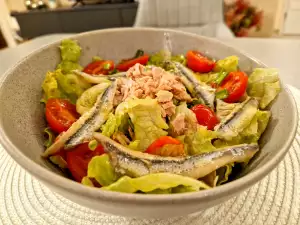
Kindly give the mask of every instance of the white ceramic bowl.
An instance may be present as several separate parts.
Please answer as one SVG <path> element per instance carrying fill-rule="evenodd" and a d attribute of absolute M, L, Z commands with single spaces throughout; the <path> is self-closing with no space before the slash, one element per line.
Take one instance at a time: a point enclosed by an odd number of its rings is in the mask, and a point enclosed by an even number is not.
<path fill-rule="evenodd" d="M 45 126 L 43 107 L 39 102 L 42 94 L 41 85 L 47 71 L 53 70 L 60 61 L 60 54 L 58 49 L 59 41 L 36 51 L 25 58 L 6 73 L 0 83 L 0 139 L 1 143 L 14 160 L 52 190 L 77 203 L 103 212 L 124 216 L 145 217 L 171 217 L 184 215 L 196 212 L 218 204 L 240 193 L 260 180 L 279 164 L 290 147 L 296 131 L 297 123 L 297 112 L 295 103 L 290 93 L 283 84 L 283 89 L 272 106 L 272 119 L 261 141 L 261 151 L 244 172 L 242 177 L 224 185 L 208 190 L 190 193 L 167 195 L 156 195 L 128 194 L 104 191 L 99 189 L 84 186 L 63 176 L 54 166 L 40 157 L 44 150 L 43 143 L 43 130 Z M 240 59 L 240 68 L 249 73 L 256 67 L 265 67 L 265 65 L 233 48 L 225 45 L 215 40 L 191 34 L 169 30 L 146 28 L 127 28 L 96 31 L 81 34 L 71 37 L 78 41 L 83 50 L 80 62 L 84 66 L 96 55 L 106 58 L 117 60 L 130 57 L 136 49 L 141 48 L 150 53 L 162 50 L 164 43 L 164 34 L 168 32 L 172 45 L 172 52 L 177 53 L 183 53 L 191 49 L 199 50 L 215 58 L 223 58 L 230 55 L 237 55 Z"/>

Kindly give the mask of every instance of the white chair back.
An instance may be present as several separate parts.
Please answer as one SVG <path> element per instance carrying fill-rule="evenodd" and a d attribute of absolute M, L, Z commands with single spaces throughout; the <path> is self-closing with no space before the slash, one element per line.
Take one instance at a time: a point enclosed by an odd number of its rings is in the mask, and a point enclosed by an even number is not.
<path fill-rule="evenodd" d="M 140 27 L 152 27 L 171 28 L 214 37 L 216 36 L 233 37 L 232 33 L 229 30 L 223 23 L 223 0 L 139 0 L 139 6 L 135 22 L 135 26 Z"/>
<path fill-rule="evenodd" d="M 10 47 L 15 47 L 17 44 L 15 39 L 14 38 L 14 32 L 11 26 L 11 19 L 9 11 L 7 6 L 5 0 L 0 0 L 0 30 L 9 48 Z"/>

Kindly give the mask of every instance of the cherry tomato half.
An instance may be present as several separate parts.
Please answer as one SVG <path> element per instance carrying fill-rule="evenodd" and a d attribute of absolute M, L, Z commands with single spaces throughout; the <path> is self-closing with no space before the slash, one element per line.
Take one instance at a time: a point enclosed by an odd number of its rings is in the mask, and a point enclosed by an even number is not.
<path fill-rule="evenodd" d="M 50 128 L 54 131 L 58 133 L 68 130 L 69 127 L 79 118 L 79 114 L 76 111 L 76 106 L 72 104 L 67 100 L 61 99 L 49 99 L 46 104 L 46 111 L 45 113 L 47 122 L 49 123 Z"/>
<path fill-rule="evenodd" d="M 215 62 L 202 55 L 200 52 L 196 51 L 188 51 L 186 55 L 187 61 L 187 66 L 192 70 L 195 72 L 203 73 L 207 73 L 213 70 L 214 66 L 215 66 Z"/>
<path fill-rule="evenodd" d="M 109 60 L 101 60 L 99 61 L 95 61 L 89 64 L 84 68 L 83 72 L 94 75 L 98 75 L 101 74 L 107 75 L 110 71 L 114 70 L 114 62 Z"/>
<path fill-rule="evenodd" d="M 238 71 L 236 72 L 230 72 L 222 82 L 218 90 L 219 91 L 226 89 L 228 92 L 228 97 L 225 99 L 224 100 L 225 102 L 230 103 L 238 102 L 239 100 L 244 94 L 246 90 L 248 81 L 248 77 L 244 72 Z"/>
<path fill-rule="evenodd" d="M 116 67 L 119 71 L 126 71 L 131 67 L 138 63 L 143 64 L 141 65 L 146 65 L 149 59 L 149 56 L 148 55 L 145 55 L 141 56 L 137 58 L 126 60 L 119 63 Z"/>
<path fill-rule="evenodd" d="M 90 150 L 88 146 L 88 142 L 76 146 L 73 150 L 67 150 L 69 151 L 64 150 L 66 153 L 66 160 L 68 165 L 68 169 L 69 169 L 73 177 L 76 181 L 81 182 L 82 178 L 86 176 L 87 174 L 88 165 L 91 159 L 95 156 L 104 154 L 104 149 L 102 145 L 98 145 L 96 149 L 94 151 Z"/>
<path fill-rule="evenodd" d="M 169 136 L 162 136 L 156 140 L 149 146 L 145 152 L 150 154 L 164 156 L 182 156 L 185 154 L 183 145 L 182 145 L 180 141 L 176 139 Z"/>
<path fill-rule="evenodd" d="M 213 111 L 207 106 L 206 105 L 198 104 L 200 105 L 196 105 L 190 109 L 195 113 L 198 123 L 201 125 L 206 126 L 208 130 L 213 130 L 213 129 L 219 122 L 218 118 L 217 117 Z"/>

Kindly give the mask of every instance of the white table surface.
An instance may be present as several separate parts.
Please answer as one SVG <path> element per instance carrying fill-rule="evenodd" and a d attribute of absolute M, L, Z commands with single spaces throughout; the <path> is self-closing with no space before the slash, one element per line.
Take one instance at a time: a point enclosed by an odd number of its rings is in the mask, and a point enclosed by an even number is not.
<path fill-rule="evenodd" d="M 300 79 L 298 79 L 300 75 L 300 62 L 299 58 L 300 52 L 300 39 L 268 39 L 246 38 L 235 38 L 231 39 L 223 39 L 220 41 L 240 49 L 252 55 L 266 64 L 271 67 L 275 67 L 279 69 L 281 73 L 281 78 L 284 83 L 292 85 L 300 89 Z M 0 75 L 1 75 L 14 64 L 28 54 L 44 45 L 48 44 L 57 40 L 70 36 L 66 34 L 58 34 L 56 35 L 49 35 L 32 40 L 20 45 L 16 48 L 1 50 L 0 53 Z"/>

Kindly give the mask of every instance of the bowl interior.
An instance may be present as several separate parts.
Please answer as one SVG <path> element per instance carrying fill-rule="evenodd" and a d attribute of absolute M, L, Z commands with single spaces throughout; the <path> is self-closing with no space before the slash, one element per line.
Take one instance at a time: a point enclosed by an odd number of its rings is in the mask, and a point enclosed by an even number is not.
<path fill-rule="evenodd" d="M 49 170 L 59 173 L 57 169 L 45 160 L 41 159 L 40 155 L 44 151 L 43 142 L 43 130 L 45 125 L 43 104 L 39 103 L 42 95 L 41 85 L 47 71 L 52 71 L 60 61 L 59 41 L 46 47 L 29 56 L 8 72 L 0 87 L 0 101 L 2 104 L 0 111 L 0 128 L 5 139 L 15 146 L 14 151 L 17 149 L 26 157 Z M 97 31 L 74 36 L 82 48 L 82 55 L 80 61 L 81 66 L 89 63 L 93 56 L 99 56 L 107 59 L 118 60 L 131 57 L 137 49 L 141 48 L 150 53 L 156 52 L 164 48 L 165 41 L 165 31 L 161 30 L 147 29 L 122 29 L 120 30 L 115 29 L 104 31 Z M 293 127 L 295 122 L 294 118 L 296 114 L 293 101 L 287 90 L 284 88 L 272 106 L 272 119 L 261 141 L 262 148 L 259 154 L 255 158 L 245 172 L 245 175 L 267 163 L 284 147 L 287 140 L 294 135 Z M 241 69 L 249 74 L 255 67 L 265 67 L 264 65 L 227 46 L 213 40 L 193 35 L 188 35 L 184 33 L 169 31 L 168 32 L 172 45 L 172 52 L 176 54 L 184 53 L 188 50 L 193 49 L 198 50 L 217 59 L 226 57 L 232 55 L 237 55 L 240 59 L 239 65 Z M 12 154 L 13 149 L 8 148 L 7 151 Z"/>

